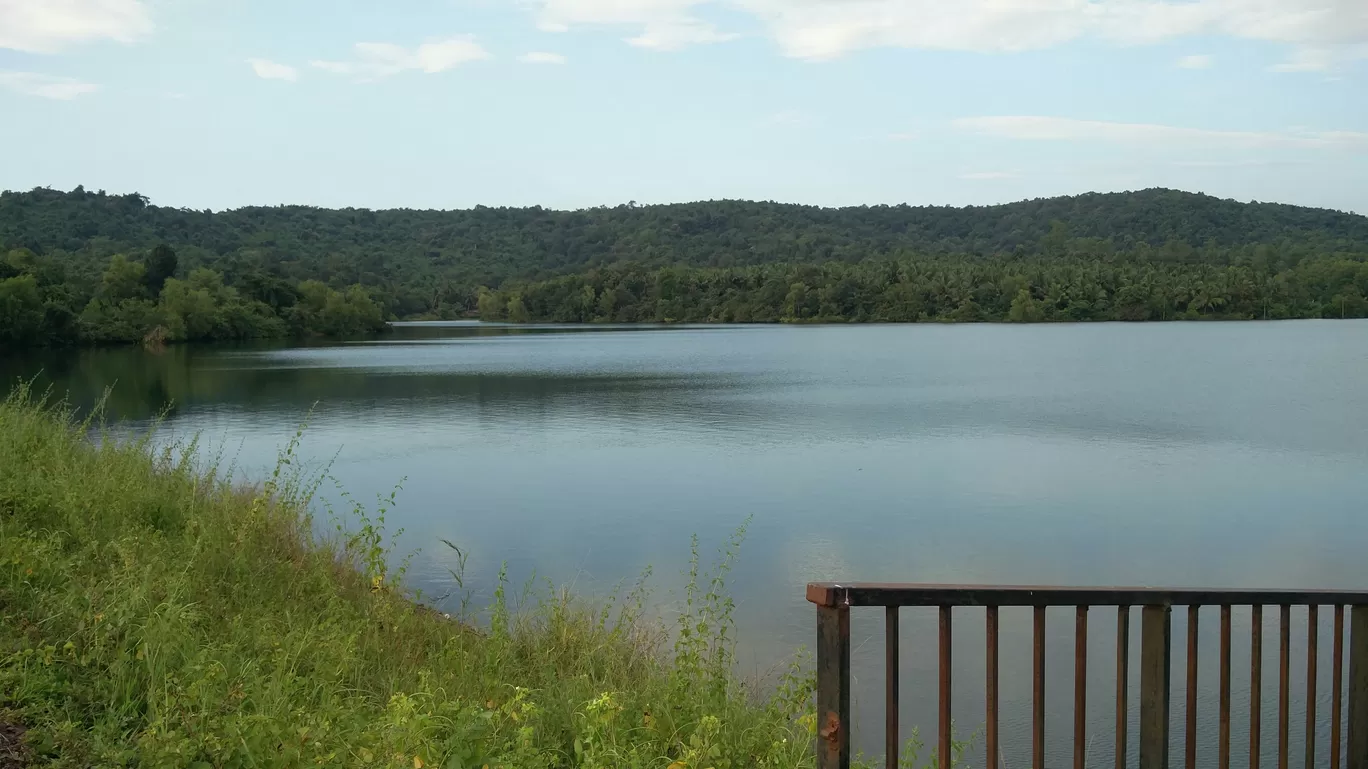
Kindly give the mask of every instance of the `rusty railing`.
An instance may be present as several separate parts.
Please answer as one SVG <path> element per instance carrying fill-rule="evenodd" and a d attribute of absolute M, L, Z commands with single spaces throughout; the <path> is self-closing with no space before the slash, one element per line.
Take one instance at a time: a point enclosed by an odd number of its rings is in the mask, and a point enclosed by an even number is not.
<path fill-rule="evenodd" d="M 1368 769 L 1368 592 L 1330 591 L 1040 587 L 849 583 L 815 583 L 807 585 L 807 599 L 817 605 L 817 764 L 820 769 L 848 769 L 851 757 L 850 662 L 850 611 L 852 607 L 885 607 L 886 699 L 885 746 L 888 768 L 897 769 L 899 746 L 898 620 L 900 607 L 937 607 L 939 611 L 939 701 L 937 757 L 953 756 L 951 722 L 952 613 L 955 606 L 986 608 L 985 748 L 992 768 L 1000 764 L 998 721 L 998 647 L 1000 607 L 1033 607 L 1032 769 L 1045 769 L 1045 624 L 1047 607 L 1076 607 L 1075 642 L 1073 768 L 1085 769 L 1087 637 L 1090 608 L 1116 606 L 1115 768 L 1126 769 L 1130 616 L 1132 607 L 1141 608 L 1138 753 L 1140 769 L 1169 769 L 1171 607 L 1188 606 L 1184 769 L 1196 769 L 1198 609 L 1204 605 L 1220 608 L 1218 768 L 1230 769 L 1231 687 L 1231 606 L 1251 606 L 1250 735 L 1249 768 L 1259 769 L 1260 750 L 1263 606 L 1279 607 L 1278 769 L 1288 769 L 1290 631 L 1292 606 L 1306 607 L 1308 621 L 1305 768 L 1315 767 L 1318 607 L 1333 606 L 1332 698 L 1328 766 L 1332 769 Z M 1341 762 L 1341 702 L 1345 700 L 1343 667 L 1345 607 L 1350 607 L 1349 670 L 1347 685 L 1347 749 Z"/>

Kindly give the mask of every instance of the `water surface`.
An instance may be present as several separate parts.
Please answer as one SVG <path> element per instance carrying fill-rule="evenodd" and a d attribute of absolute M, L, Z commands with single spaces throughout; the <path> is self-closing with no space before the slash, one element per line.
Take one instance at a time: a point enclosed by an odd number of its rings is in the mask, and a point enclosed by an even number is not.
<path fill-rule="evenodd" d="M 486 597 L 503 562 L 516 584 L 534 575 L 600 595 L 654 567 L 658 607 L 668 613 L 695 532 L 709 553 L 749 517 L 751 526 L 731 584 L 746 669 L 765 672 L 813 640 L 813 610 L 802 598 L 808 580 L 851 580 L 1108 585 L 1366 588 L 1364 515 L 1368 480 L 1368 321 L 1266 323 L 780 327 L 507 327 L 460 324 L 404 325 L 377 342 L 291 346 L 92 350 L 0 362 L 6 378 L 37 372 L 82 403 L 112 383 L 111 412 L 142 421 L 163 413 L 176 434 L 199 433 L 247 474 L 260 474 L 312 407 L 304 451 L 364 500 L 404 484 L 389 523 L 405 528 L 400 549 L 418 549 L 410 579 L 430 596 L 449 593 L 453 554 L 434 542 L 448 538 L 469 551 L 468 581 Z M 1026 766 L 1029 707 L 1029 614 L 1004 611 L 1002 713 L 1008 766 Z M 934 729 L 934 612 L 907 611 L 903 622 L 905 721 Z M 879 611 L 854 616 L 857 738 L 870 751 L 880 744 L 882 631 Z M 1089 685 L 1090 762 L 1109 761 L 1115 612 L 1094 610 Z M 1048 672 L 1052 763 L 1066 763 L 1071 724 L 1073 612 L 1051 613 Z M 956 624 L 956 719 L 968 730 L 982 722 L 982 611 L 965 609 Z M 1276 713 L 1276 613 L 1270 612 L 1265 714 Z M 1202 700 L 1203 764 L 1214 761 L 1215 702 Z M 1235 671 L 1248 670 L 1248 615 L 1237 609 Z M 1214 693 L 1215 638 L 1203 633 L 1203 685 Z M 1329 692 L 1328 619 L 1322 626 L 1322 692 Z M 1182 718 L 1182 680 L 1175 677 L 1174 718 Z M 1236 674 L 1237 709 L 1247 697 L 1247 676 Z M 1301 671 L 1304 640 L 1294 644 L 1294 671 Z M 1293 737 L 1300 744 L 1302 717 L 1293 713 Z M 1293 672 L 1294 703 L 1306 689 Z M 1215 630 L 1214 608 L 1202 625 Z"/>

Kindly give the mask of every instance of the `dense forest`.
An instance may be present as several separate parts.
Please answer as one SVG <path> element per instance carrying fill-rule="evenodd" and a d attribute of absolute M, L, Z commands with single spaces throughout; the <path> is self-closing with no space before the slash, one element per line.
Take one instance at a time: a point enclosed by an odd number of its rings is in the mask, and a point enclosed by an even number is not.
<path fill-rule="evenodd" d="M 174 250 L 163 243 L 138 260 L 116 252 L 95 280 L 72 270 L 62 254 L 39 255 L 26 248 L 11 249 L 0 258 L 0 348 L 125 343 L 162 344 L 168 342 L 321 335 L 346 336 L 375 333 L 386 327 L 382 309 L 360 285 L 338 290 L 318 281 L 291 282 L 268 276 L 251 276 L 238 287 L 225 285 L 222 274 L 204 266 L 190 270 L 183 279 L 176 278 L 179 262 Z"/>
<path fill-rule="evenodd" d="M 788 265 L 730 268 L 649 268 L 622 266 L 482 292 L 477 302 L 483 320 L 577 322 L 966 322 L 1123 321 L 1225 319 L 1368 318 L 1368 264 L 1360 255 L 1309 259 L 1291 268 L 1274 271 L 1258 264 L 1209 265 L 1075 259 L 996 259 L 973 263 L 956 259 L 872 260 L 856 264 Z"/>
<path fill-rule="evenodd" d="M 1368 216 L 1278 204 L 1246 203 L 1163 189 L 1033 200 L 987 207 L 866 206 L 835 209 L 764 202 L 724 201 L 557 211 L 534 207 L 433 211 L 251 207 L 217 213 L 155 206 L 143 197 L 77 189 L 67 192 L 48 189 L 0 193 L 0 346 L 367 333 L 391 318 L 480 317 L 516 321 L 701 321 L 1134 320 L 1188 318 L 1362 317 L 1368 314 Z"/>

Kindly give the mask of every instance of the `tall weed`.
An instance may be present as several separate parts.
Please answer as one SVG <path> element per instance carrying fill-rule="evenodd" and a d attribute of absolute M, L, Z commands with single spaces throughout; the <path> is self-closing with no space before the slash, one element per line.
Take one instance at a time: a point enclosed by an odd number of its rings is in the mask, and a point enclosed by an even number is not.
<path fill-rule="evenodd" d="M 152 430 L 133 437 L 92 420 L 76 421 L 67 409 L 20 388 L 0 404 L 0 711 L 11 710 L 28 726 L 32 750 L 43 765 L 58 767 L 493 767 L 650 767 L 680 769 L 811 766 L 815 723 L 812 674 L 800 658 L 776 686 L 761 687 L 735 675 L 735 626 L 724 583 L 744 537 L 744 527 L 706 564 L 695 538 L 683 609 L 672 629 L 651 618 L 645 579 L 605 604 L 531 584 L 521 600 L 510 603 L 506 571 L 486 611 L 479 611 L 464 583 L 465 552 L 458 549 L 453 582 L 462 604 L 455 619 L 425 607 L 403 585 L 406 560 L 395 560 L 386 521 L 399 489 L 370 510 L 350 499 L 345 522 L 326 536 L 309 516 L 325 474 L 306 472 L 297 457 L 303 428 L 287 443 L 272 474 L 254 488 L 235 483 L 215 465 L 197 467 L 195 442 L 158 448 Z"/>

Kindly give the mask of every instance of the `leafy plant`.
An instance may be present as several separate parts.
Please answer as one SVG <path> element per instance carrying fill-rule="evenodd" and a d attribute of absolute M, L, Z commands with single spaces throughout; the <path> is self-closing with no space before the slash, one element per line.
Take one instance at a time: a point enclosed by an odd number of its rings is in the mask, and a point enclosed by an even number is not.
<path fill-rule="evenodd" d="M 547 767 L 581 766 L 802 767 L 812 763 L 811 742 L 800 719 L 811 707 L 811 676 L 797 663 L 779 689 L 739 679 L 731 668 L 735 639 L 723 578 L 740 543 L 740 533 L 726 544 L 716 566 L 692 565 L 681 641 L 650 615 L 644 579 L 612 604 L 590 603 L 532 582 L 517 602 L 508 596 L 506 571 L 489 603 L 453 619 L 412 600 L 384 524 L 398 496 L 383 497 L 376 513 L 353 507 L 341 530 L 316 527 L 309 513 L 327 469 L 310 471 L 297 458 L 303 427 L 287 443 L 273 472 L 257 486 L 246 486 L 201 456 L 196 442 L 161 442 L 155 432 L 74 419 L 69 411 L 21 389 L 0 403 L 0 706 L 26 723 L 37 760 L 53 767 Z"/>

